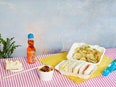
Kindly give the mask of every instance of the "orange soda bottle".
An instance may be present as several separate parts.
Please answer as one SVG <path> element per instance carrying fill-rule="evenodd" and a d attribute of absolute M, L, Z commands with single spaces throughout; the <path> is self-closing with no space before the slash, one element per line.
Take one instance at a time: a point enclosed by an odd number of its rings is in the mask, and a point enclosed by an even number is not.
<path fill-rule="evenodd" d="M 28 33 L 28 41 L 27 54 L 27 62 L 30 64 L 32 64 L 36 62 L 36 50 L 34 46 L 34 36 L 31 32 L 29 35 Z"/>

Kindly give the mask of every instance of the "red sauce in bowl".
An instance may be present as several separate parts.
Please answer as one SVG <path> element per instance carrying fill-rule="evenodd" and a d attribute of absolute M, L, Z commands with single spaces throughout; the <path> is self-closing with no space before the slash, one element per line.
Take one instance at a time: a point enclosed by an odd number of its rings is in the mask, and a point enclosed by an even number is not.
<path fill-rule="evenodd" d="M 38 70 L 45 72 L 49 72 L 53 70 L 53 69 L 48 66 L 44 66 Z"/>

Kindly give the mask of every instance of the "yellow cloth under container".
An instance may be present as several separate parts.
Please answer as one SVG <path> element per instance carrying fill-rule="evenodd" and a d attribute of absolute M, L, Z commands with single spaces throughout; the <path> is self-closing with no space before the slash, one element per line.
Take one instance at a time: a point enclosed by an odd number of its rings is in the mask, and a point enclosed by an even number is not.
<path fill-rule="evenodd" d="M 62 61 L 67 59 L 67 52 L 63 52 L 63 53 L 56 54 L 51 56 L 47 56 L 49 57 L 39 59 L 39 61 L 43 63 L 43 64 L 50 65 L 54 67 L 59 63 Z M 106 56 L 104 56 L 101 62 L 98 66 L 97 70 L 93 73 L 89 79 L 93 78 L 101 75 L 101 73 L 109 64 L 113 59 Z M 66 76 L 66 77 L 75 82 L 78 83 L 88 80 L 88 79 L 83 79 L 73 76 L 64 75 Z"/>

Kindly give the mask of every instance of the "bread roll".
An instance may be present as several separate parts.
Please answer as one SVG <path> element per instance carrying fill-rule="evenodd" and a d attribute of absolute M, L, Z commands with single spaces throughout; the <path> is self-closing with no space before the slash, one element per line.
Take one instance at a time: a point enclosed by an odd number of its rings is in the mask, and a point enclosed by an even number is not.
<path fill-rule="evenodd" d="M 13 61 L 6 60 L 5 63 L 6 61 L 6 70 L 18 70 L 22 68 L 23 67 L 22 62 L 18 61 L 19 60 Z"/>
<path fill-rule="evenodd" d="M 84 63 L 85 62 L 80 62 L 77 64 L 76 65 L 73 70 L 74 75 L 75 74 L 79 74 L 79 71 L 82 66 Z"/>
<path fill-rule="evenodd" d="M 90 75 L 95 68 L 95 66 L 91 64 L 84 72 L 85 75 Z"/>
<path fill-rule="evenodd" d="M 84 74 L 84 73 L 90 65 L 91 64 L 85 63 L 84 63 L 80 69 L 79 72 L 79 74 Z"/>
<path fill-rule="evenodd" d="M 63 62 L 59 67 L 60 70 L 67 71 L 67 66 L 73 61 L 69 60 L 67 60 Z"/>
<path fill-rule="evenodd" d="M 73 73 L 73 70 L 76 64 L 80 63 L 76 61 L 74 61 L 67 67 L 69 67 L 68 70 L 68 72 Z"/>

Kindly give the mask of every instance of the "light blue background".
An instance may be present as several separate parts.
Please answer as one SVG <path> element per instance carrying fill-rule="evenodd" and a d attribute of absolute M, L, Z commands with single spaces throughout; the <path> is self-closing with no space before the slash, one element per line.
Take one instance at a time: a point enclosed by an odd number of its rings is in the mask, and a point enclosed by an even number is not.
<path fill-rule="evenodd" d="M 27 38 L 27 34 L 31 32 L 34 33 L 35 37 L 35 46 L 37 51 L 37 55 L 41 54 L 52 53 L 57 53 L 63 51 L 68 51 L 71 46 L 74 42 L 79 42 L 77 43 L 83 42 L 91 44 L 96 44 L 102 46 L 106 48 L 112 48 L 116 47 L 116 0 L 0 0 L 0 32 L 4 38 L 9 37 L 15 37 L 16 44 L 20 44 L 22 46 L 18 48 L 17 48 L 13 55 L 14 56 L 26 56 Z"/>

